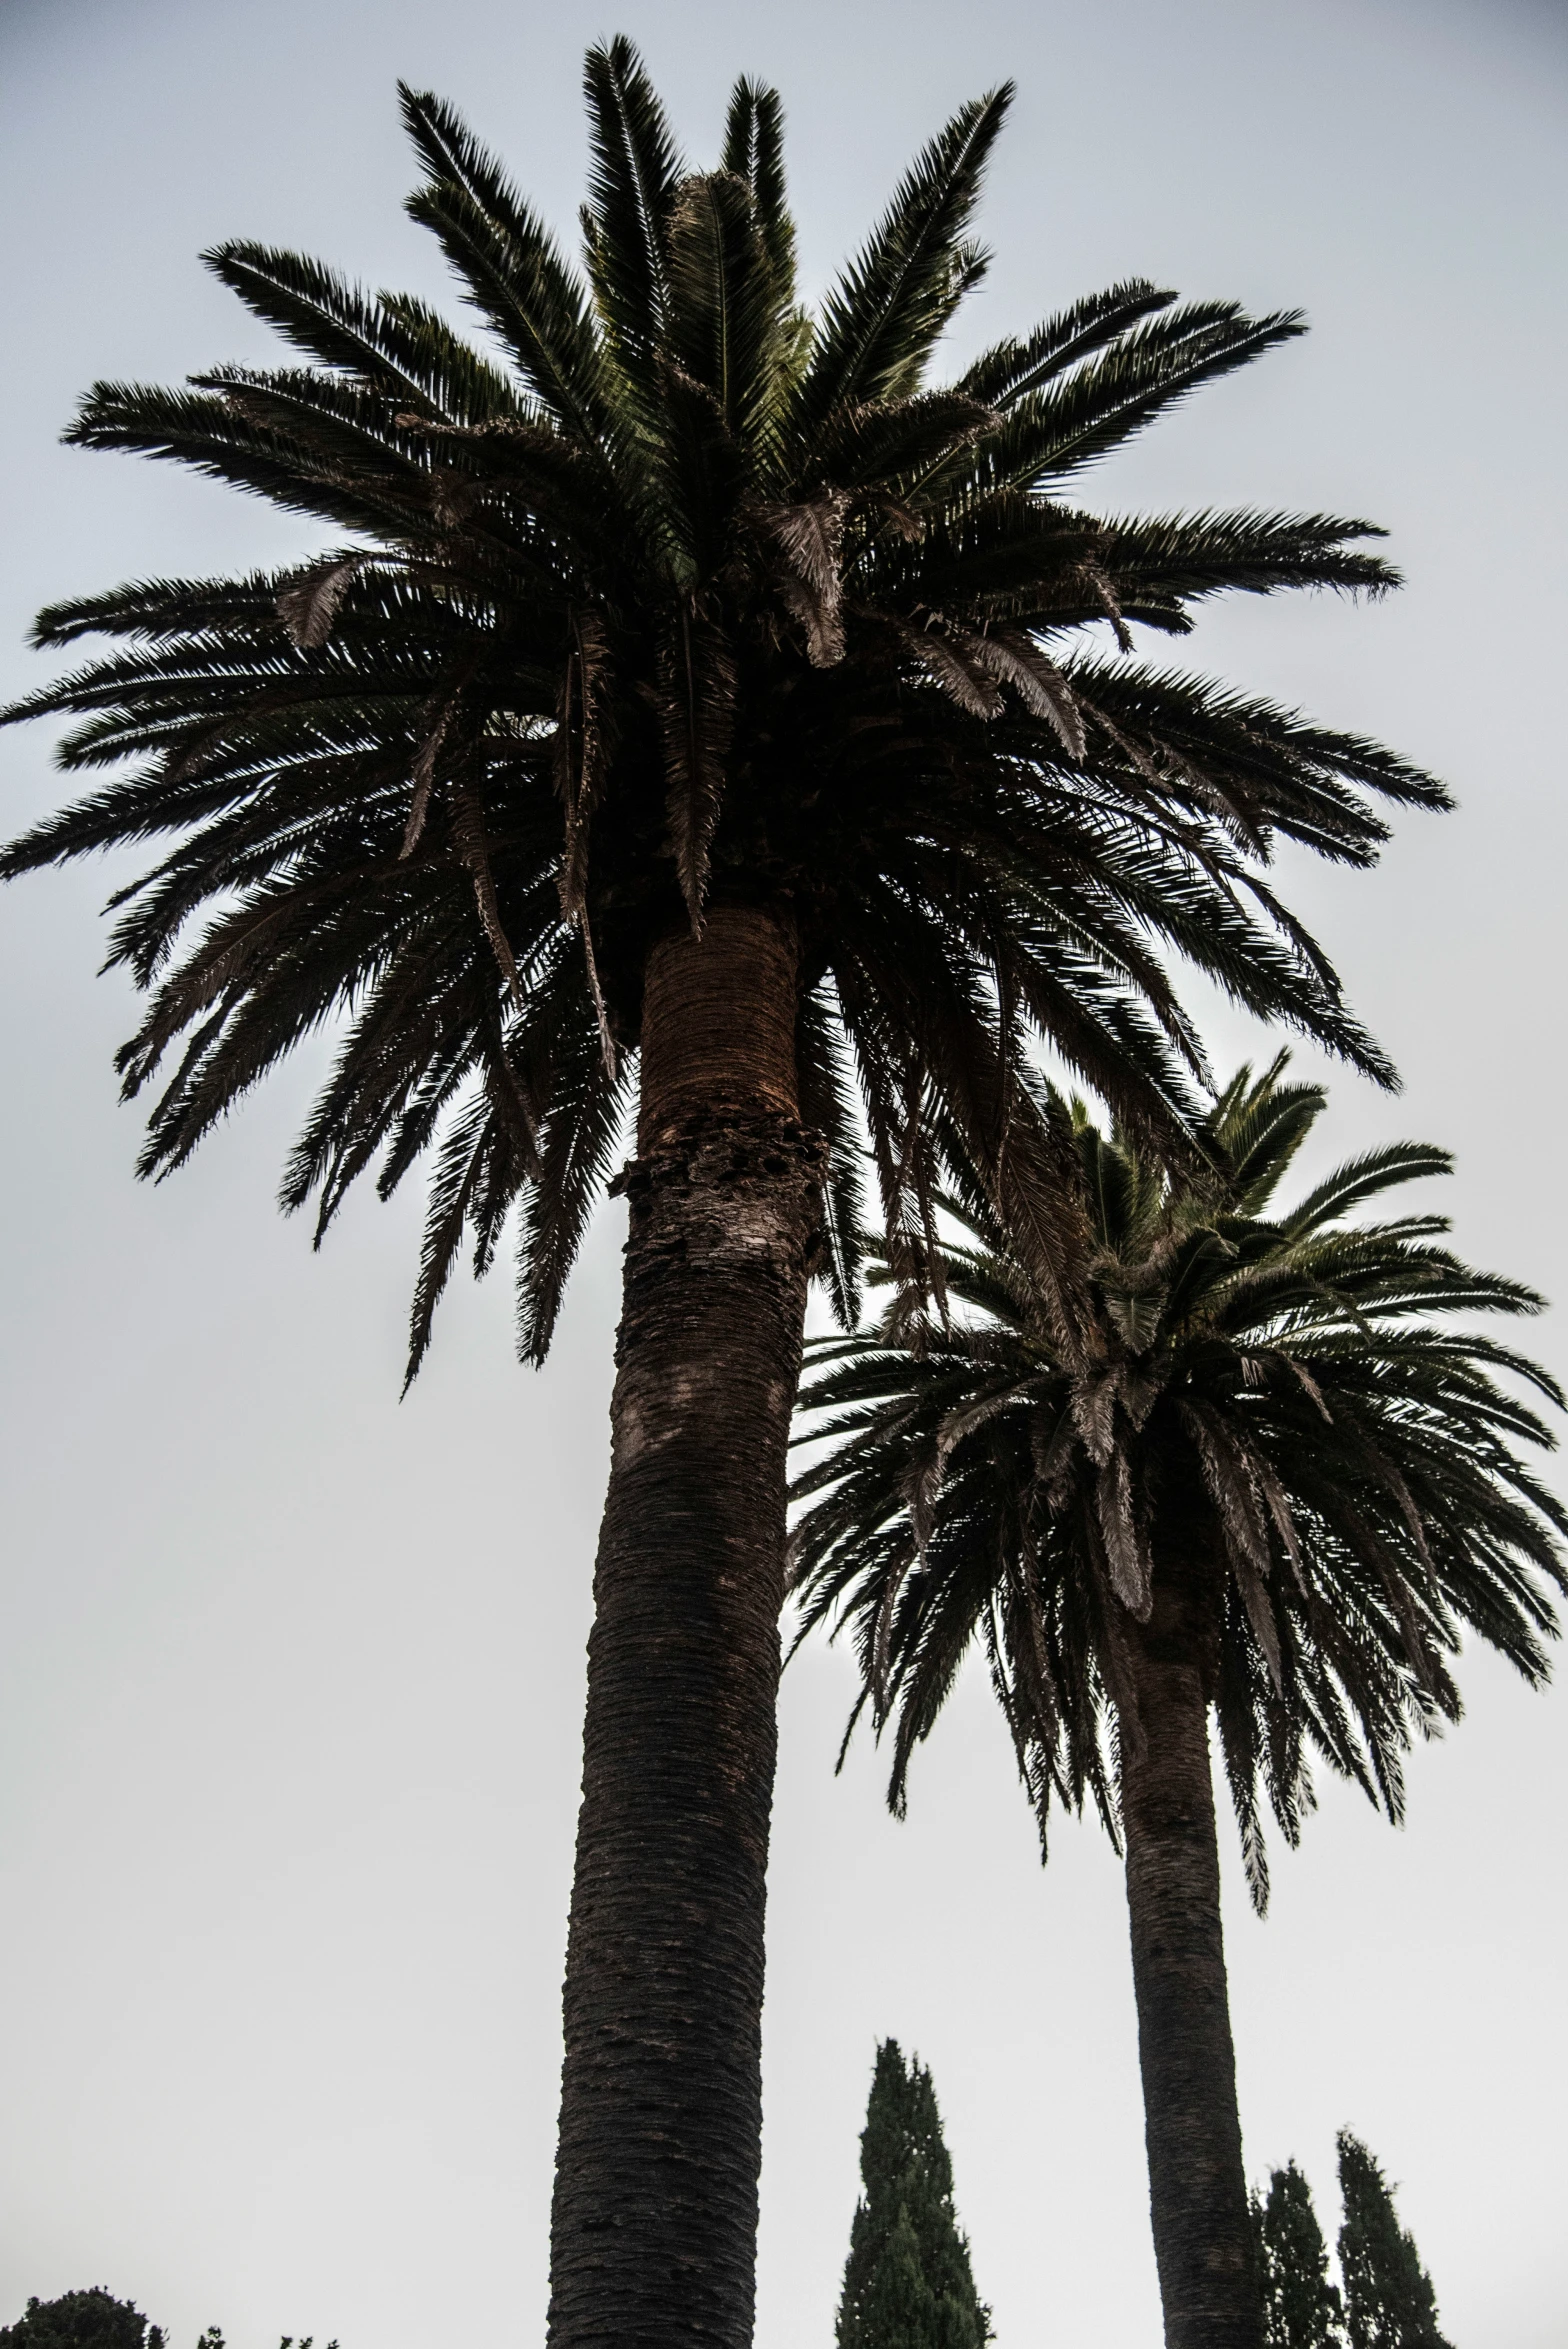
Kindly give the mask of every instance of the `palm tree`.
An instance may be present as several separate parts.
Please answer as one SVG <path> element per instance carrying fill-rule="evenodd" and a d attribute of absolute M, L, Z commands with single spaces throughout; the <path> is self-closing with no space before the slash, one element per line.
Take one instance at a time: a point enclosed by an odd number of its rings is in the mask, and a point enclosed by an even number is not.
<path fill-rule="evenodd" d="M 1043 1837 L 1052 1800 L 1093 1804 L 1125 1857 L 1155 2242 L 1169 2349 L 1260 2349 L 1263 2329 L 1242 2162 L 1222 1940 L 1207 1718 L 1213 1715 L 1256 1905 L 1267 1899 L 1260 1788 L 1292 1845 L 1312 1800 L 1307 1757 L 1314 1751 L 1399 1819 L 1405 1749 L 1461 1710 L 1449 1661 L 1467 1631 L 1499 1649 L 1532 1685 L 1543 1678 L 1567 1514 L 1533 1477 L 1516 1446 L 1550 1444 L 1550 1430 L 1495 1377 L 1507 1372 L 1562 1402 L 1546 1373 L 1470 1325 L 1477 1314 L 1530 1314 L 1542 1301 L 1518 1283 L 1468 1269 L 1442 1242 L 1446 1220 L 1423 1212 L 1367 1224 L 1354 1211 L 1408 1181 L 1448 1171 L 1446 1153 L 1402 1144 L 1349 1161 L 1288 1210 L 1273 1207 L 1284 1171 L 1325 1104 L 1321 1089 L 1283 1081 L 1284 1056 L 1257 1079 L 1242 1069 L 1203 1126 L 1205 1156 L 1170 1174 L 1121 1132 L 1105 1138 L 1078 1106 L 1071 1116 L 1092 1243 L 1093 1316 L 1078 1354 L 1065 1354 L 1056 1310 L 974 1179 L 953 1208 L 971 1237 L 940 1250 L 947 1315 L 899 1293 L 882 1329 L 816 1345 L 800 1440 L 829 1446 L 795 1487 L 810 1503 L 794 1535 L 802 1634 L 834 1617 L 852 1628 L 864 1679 L 858 1706 L 893 1733 L 892 1806 L 902 1811 L 912 1750 L 928 1734 L 971 1646 L 983 1648 Z"/>
<path fill-rule="evenodd" d="M 108 847 L 157 841 L 151 868 L 119 891 L 111 957 L 149 997 L 119 1064 L 128 1096 L 155 1089 L 142 1172 L 164 1176 L 303 1038 L 328 1028 L 341 1047 L 283 1180 L 285 1206 L 316 1202 L 318 1239 L 362 1174 L 387 1196 L 422 1162 L 432 1169 L 409 1371 L 461 1251 L 483 1272 L 514 1230 L 523 1357 L 543 1358 L 579 1239 L 635 1111 L 611 1475 L 596 1574 L 554 2229 L 552 2343 L 749 2338 L 759 2137 L 759 2022 L 789 1430 L 809 1278 L 821 1273 L 847 1326 L 855 1317 L 860 1102 L 870 1129 L 887 1237 L 922 1230 L 943 1134 L 1008 1183 L 1043 1286 L 1062 1283 L 1058 1188 L 1040 1128 L 1012 1117 L 1019 1050 L 1042 1036 L 1128 1117 L 1174 1134 L 1202 1058 L 1157 948 L 1168 946 L 1251 1007 L 1386 1075 L 1321 953 L 1270 894 L 1264 867 L 1278 840 L 1365 865 L 1385 835 L 1376 801 L 1441 806 L 1439 786 L 1384 750 L 1127 654 L 1134 627 L 1180 636 L 1210 594 L 1391 584 L 1360 522 L 1243 512 L 1112 521 L 1067 502 L 1075 478 L 1176 402 L 1302 330 L 1300 321 L 1125 283 L 990 351 L 944 388 L 927 382 L 941 333 L 985 266 L 969 227 L 1008 91 L 965 105 L 909 170 L 881 223 L 813 317 L 798 305 L 775 93 L 739 83 L 716 170 L 688 167 L 633 50 L 620 40 L 587 57 L 592 163 L 582 274 L 448 106 L 405 90 L 403 111 L 424 175 L 409 210 L 436 235 L 483 330 L 477 344 L 412 297 L 359 292 L 317 262 L 242 242 L 207 255 L 216 274 L 296 349 L 285 367 L 221 367 L 175 391 L 100 383 L 69 437 L 176 461 L 298 514 L 309 557 L 290 574 L 139 582 L 43 614 L 40 645 L 107 635 L 111 648 L 11 713 L 67 715 L 66 767 L 122 772 L 10 848 L 8 875 Z"/>

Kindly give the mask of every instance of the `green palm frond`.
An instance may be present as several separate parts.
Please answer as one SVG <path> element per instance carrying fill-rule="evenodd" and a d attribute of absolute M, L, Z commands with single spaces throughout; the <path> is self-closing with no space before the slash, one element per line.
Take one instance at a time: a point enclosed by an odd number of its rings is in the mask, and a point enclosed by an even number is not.
<path fill-rule="evenodd" d="M 1167 309 L 1140 321 L 1072 369 L 1051 375 L 1039 388 L 1009 402 L 1007 427 L 989 458 L 990 482 L 1034 489 L 1061 483 L 1110 454 L 1205 383 L 1217 381 L 1306 330 L 1301 313 L 1281 311 L 1254 320 L 1233 303 L 1212 302 Z"/>
<path fill-rule="evenodd" d="M 525 389 L 560 427 L 586 448 L 597 445 L 609 422 L 602 398 L 599 341 L 583 289 L 547 229 L 444 101 L 399 84 L 404 123 L 429 178 L 406 202 L 411 217 L 434 232 L 478 314 L 508 352 Z"/>
<path fill-rule="evenodd" d="M 727 121 L 722 157 L 722 169 L 744 181 L 751 191 L 758 231 L 773 280 L 774 299 L 781 313 L 797 318 L 795 228 L 788 205 L 783 150 L 783 106 L 777 91 L 743 77 L 736 84 Z"/>
<path fill-rule="evenodd" d="M 671 361 L 710 392 L 722 426 L 744 447 L 758 438 L 766 426 L 777 381 L 777 347 L 786 325 L 778 302 L 777 280 L 758 229 L 754 199 L 746 182 L 728 173 L 693 174 L 683 181 L 671 213 L 668 236 L 672 326 L 668 347 Z"/>
<path fill-rule="evenodd" d="M 630 388 L 640 388 L 661 347 L 673 307 L 668 265 L 670 222 L 684 170 L 661 105 L 631 43 L 621 38 L 589 51 L 583 76 L 590 131 L 590 176 L 584 228 L 601 332 Z"/>
<path fill-rule="evenodd" d="M 835 408 L 907 396 L 920 388 L 933 347 L 965 294 L 977 281 L 984 263 L 966 236 L 978 200 L 984 169 L 1012 99 L 1011 84 L 962 107 L 911 167 L 868 245 L 826 298 L 801 396 L 802 421 L 807 431 L 819 427 Z"/>
<path fill-rule="evenodd" d="M 1004 339 L 974 362 L 961 380 L 961 388 L 972 397 L 999 408 L 1008 408 L 1041 388 L 1047 382 L 1107 347 L 1176 300 L 1175 291 L 1157 288 L 1148 281 L 1131 280 L 1082 299 L 1023 338 Z"/>
<path fill-rule="evenodd" d="M 521 411 L 517 385 L 427 306 L 406 295 L 365 296 L 317 262 L 246 241 L 232 241 L 202 256 L 217 277 L 260 318 L 313 358 L 418 412 L 430 412 L 449 422 L 473 425 Z"/>

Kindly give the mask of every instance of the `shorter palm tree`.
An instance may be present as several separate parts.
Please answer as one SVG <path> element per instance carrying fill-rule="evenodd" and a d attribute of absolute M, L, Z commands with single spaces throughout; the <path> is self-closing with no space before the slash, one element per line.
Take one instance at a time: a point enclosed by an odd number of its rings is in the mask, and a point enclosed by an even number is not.
<path fill-rule="evenodd" d="M 930 1730 L 973 1643 L 982 1645 L 1043 1835 L 1054 1798 L 1078 1811 L 1089 1798 L 1125 1856 L 1155 2237 L 1168 2349 L 1262 2349 L 1262 2322 L 1242 2163 L 1222 1940 L 1207 1717 L 1213 1713 L 1256 1906 L 1267 1900 L 1261 1793 L 1292 1845 L 1312 1801 L 1308 1761 L 1314 1751 L 1399 1819 L 1404 1752 L 1461 1710 L 1450 1663 L 1467 1631 L 1501 1651 L 1532 1685 L 1543 1680 L 1568 1516 L 1526 1466 L 1519 1447 L 1551 1445 L 1551 1431 L 1497 1374 L 1563 1402 L 1547 1374 L 1475 1327 L 1475 1316 L 1532 1314 L 1543 1302 L 1521 1284 L 1469 1269 L 1443 1243 L 1447 1220 L 1425 1213 L 1370 1224 L 1355 1213 L 1396 1186 L 1450 1170 L 1444 1152 L 1401 1144 L 1353 1159 L 1284 1213 L 1273 1196 L 1325 1101 L 1320 1088 L 1285 1082 L 1283 1056 L 1258 1079 L 1243 1068 L 1205 1122 L 1205 1161 L 1174 1173 L 1049 1095 L 1037 1105 L 1076 1139 L 1093 1312 L 1068 1336 L 975 1182 L 949 1203 L 968 1240 L 936 1250 L 925 1305 L 902 1288 L 879 1329 L 816 1345 L 799 1440 L 829 1447 L 799 1479 L 794 1576 L 805 1633 L 833 1618 L 852 1629 L 865 1682 L 849 1730 L 866 1707 L 893 1738 L 892 1807 L 902 1812 L 911 1752 Z"/>

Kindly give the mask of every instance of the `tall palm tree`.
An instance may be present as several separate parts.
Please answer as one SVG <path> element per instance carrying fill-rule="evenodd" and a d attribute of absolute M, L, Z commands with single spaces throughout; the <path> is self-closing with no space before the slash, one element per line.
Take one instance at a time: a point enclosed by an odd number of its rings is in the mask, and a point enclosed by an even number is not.
<path fill-rule="evenodd" d="M 1268 1893 L 1259 1790 L 1292 1845 L 1312 1801 L 1307 1759 L 1314 1751 L 1399 1819 L 1404 1750 L 1461 1710 L 1449 1661 L 1467 1632 L 1498 1648 L 1532 1685 L 1543 1678 L 1568 1517 L 1519 1456 L 1552 1436 L 1497 1372 L 1563 1401 L 1544 1371 L 1471 1326 L 1476 1315 L 1533 1313 L 1542 1301 L 1519 1283 L 1469 1269 L 1442 1242 L 1446 1220 L 1424 1212 L 1368 1224 L 1356 1211 L 1406 1182 L 1449 1170 L 1446 1153 L 1402 1144 L 1349 1161 L 1287 1210 L 1273 1204 L 1286 1167 L 1325 1104 L 1320 1088 L 1285 1083 L 1283 1058 L 1255 1081 L 1244 1068 L 1204 1125 L 1205 1156 L 1172 1175 L 1128 1139 L 1074 1117 L 1084 1211 L 1092 1232 L 1092 1322 L 1076 1356 L 1064 1355 L 1058 1313 L 975 1181 L 954 1207 L 971 1236 L 941 1250 L 947 1316 L 898 1296 L 882 1329 L 816 1345 L 800 1440 L 828 1446 L 796 1486 L 810 1503 L 794 1534 L 803 1633 L 835 1617 L 853 1630 L 872 1718 L 893 1735 L 892 1806 L 902 1810 L 913 1748 L 929 1733 L 968 1650 L 983 1649 L 1043 1836 L 1052 1800 L 1094 1805 L 1125 1857 L 1155 2242 L 1169 2349 L 1259 2349 L 1264 2337 L 1242 2162 L 1222 1941 L 1207 1719 L 1213 1714 L 1256 1905 Z"/>
<path fill-rule="evenodd" d="M 620 40 L 587 57 L 592 164 L 581 273 L 447 105 L 405 90 L 403 111 L 424 175 L 409 210 L 442 244 L 483 332 L 476 344 L 412 297 L 360 292 L 314 261 L 240 242 L 208 262 L 300 355 L 281 368 L 221 367 L 177 390 L 99 384 L 69 437 L 177 461 L 300 516 L 306 559 L 289 574 L 138 582 L 43 614 L 40 645 L 107 635 L 112 648 L 20 707 L 76 720 L 60 755 L 76 771 L 131 766 L 10 848 L 9 875 L 113 846 L 158 842 L 152 867 L 119 891 L 111 957 L 150 998 L 120 1063 L 128 1096 L 155 1089 L 142 1172 L 166 1175 L 301 1038 L 331 1028 L 341 1048 L 284 1177 L 286 1206 L 316 1202 L 318 1237 L 362 1174 L 389 1195 L 420 1161 L 432 1168 L 409 1369 L 460 1252 L 482 1272 L 514 1229 L 522 1355 L 543 1358 L 578 1242 L 636 1103 L 611 1473 L 596 1575 L 554 2232 L 552 2342 L 747 2340 L 752 2316 L 764 1896 L 783 1569 L 786 1445 L 810 1277 L 855 1318 L 859 1100 L 870 1128 L 887 1233 L 920 1235 L 943 1133 L 1008 1182 L 1043 1287 L 1062 1286 L 1056 1173 L 1039 1129 L 1011 1116 L 1020 1046 L 1043 1035 L 1130 1119 L 1173 1133 L 1201 1055 L 1157 949 L 1166 945 L 1249 1004 L 1383 1075 L 1322 954 L 1271 895 L 1263 867 L 1280 839 L 1365 865 L 1385 835 L 1376 802 L 1442 805 L 1437 785 L 1384 750 L 1127 654 L 1135 627 L 1180 636 L 1210 594 L 1391 584 L 1355 521 L 1239 512 L 1115 521 L 1068 502 L 1076 478 L 1180 399 L 1301 331 L 1301 321 L 1123 283 L 986 354 L 946 386 L 927 381 L 942 332 L 985 266 L 970 223 L 1008 91 L 965 105 L 910 169 L 879 226 L 813 317 L 798 304 L 776 95 L 739 84 L 716 170 L 687 165 L 633 50 Z"/>

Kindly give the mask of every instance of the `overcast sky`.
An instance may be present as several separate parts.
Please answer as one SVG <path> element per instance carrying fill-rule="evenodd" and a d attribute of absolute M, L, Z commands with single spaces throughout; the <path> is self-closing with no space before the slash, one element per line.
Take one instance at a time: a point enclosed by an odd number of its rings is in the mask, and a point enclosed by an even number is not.
<path fill-rule="evenodd" d="M 133 1019 L 124 984 L 94 977 L 114 869 L 33 880 L 0 903 L 1 1440 L 6 1528 L 0 1659 L 0 2324 L 38 2295 L 99 2282 L 136 2299 L 186 2348 L 214 2321 L 240 2349 L 307 2332 L 366 2349 L 540 2338 L 590 1564 L 603 1472 L 621 1211 L 601 1215 L 544 1374 L 514 1366 L 506 1279 L 453 1293 L 417 1392 L 397 1403 L 417 1204 L 357 1206 L 319 1259 L 272 1198 L 312 1068 L 292 1070 L 168 1186 L 135 1186 L 136 1117 L 115 1107 L 110 1055 Z M 568 233 L 583 181 L 580 51 L 607 30 L 636 36 L 696 158 L 713 155 L 729 81 L 744 69 L 782 88 L 807 276 L 814 290 L 871 221 L 905 158 L 959 100 L 1010 74 L 1020 89 L 982 225 L 997 258 L 964 340 L 990 339 L 1123 274 L 1312 314 L 1314 334 L 1198 401 L 1092 484 L 1103 506 L 1254 501 L 1379 518 L 1409 588 L 1371 611 L 1325 601 L 1239 609 L 1204 623 L 1194 656 L 1216 671 L 1387 739 L 1451 779 L 1461 812 L 1406 821 L 1378 875 L 1288 874 L 1407 1080 L 1398 1102 L 1339 1077 L 1330 1153 L 1404 1133 L 1457 1149 L 1446 1205 L 1468 1255 L 1568 1298 L 1562 1207 L 1564 359 L 1568 15 L 1544 1 L 1126 0 L 1115 9 L 1042 0 L 684 0 L 503 5 L 501 0 L 0 0 L 5 390 L 0 672 L 13 690 L 47 673 L 20 641 L 39 603 L 156 570 L 236 568 L 311 551 L 298 526 L 169 469 L 59 450 L 55 435 L 94 376 L 166 379 L 267 343 L 194 257 L 232 233 L 301 246 L 365 278 L 449 298 L 432 245 L 406 220 L 395 77 L 444 91 Z M 1059 1828 L 1046 1872 L 986 1689 L 963 1688 L 916 1770 L 909 1823 L 885 1818 L 874 1755 L 832 1778 L 849 1661 L 817 1653 L 791 1668 L 785 1699 L 772 1895 L 759 2349 L 827 2345 L 856 2188 L 857 2138 L 876 2038 L 891 2032 L 933 2064 L 979 2279 L 1005 2349 L 1151 2349 L 1159 2337 L 1120 1874 L 1094 1830 Z M 1458 2349 L 1561 2349 L 1568 2337 L 1562 2198 L 1565 1692 L 1532 1698 L 1487 1657 L 1468 1658 L 1466 1723 L 1413 1761 L 1404 1832 L 1331 1786 L 1261 1925 L 1247 1911 L 1227 1829 L 1228 1939 L 1249 2169 L 1301 2158 L 1334 2228 L 1333 2130 L 1348 2122 L 1396 2177 Z M 17 829 L 59 792 L 41 733 L 4 738 L 2 829 Z M 1217 1007 L 1209 1030 L 1226 1064 L 1259 1042 Z M 1559 1314 L 1534 1335 L 1561 1374 L 1568 1358 Z"/>

